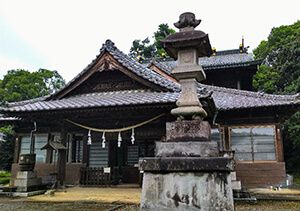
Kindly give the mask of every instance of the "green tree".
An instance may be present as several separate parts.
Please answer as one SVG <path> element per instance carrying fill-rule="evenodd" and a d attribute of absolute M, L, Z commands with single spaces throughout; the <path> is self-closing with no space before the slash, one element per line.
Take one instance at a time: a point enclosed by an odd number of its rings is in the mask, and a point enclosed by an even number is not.
<path fill-rule="evenodd" d="M 257 48 L 253 51 L 256 58 L 259 59 L 263 59 L 263 63 L 254 77 L 253 85 L 257 90 L 261 90 L 268 93 L 291 94 L 300 92 L 300 20 L 291 25 L 282 26 L 273 28 L 267 40 L 262 41 Z M 287 169 L 291 171 L 300 171 L 300 112 L 298 112 L 285 122 L 283 131 L 284 137 L 285 155 L 286 157 Z"/>
<path fill-rule="evenodd" d="M 14 131 L 12 126 L 8 125 L 6 126 L 0 127 L 0 133 L 4 135 L 4 139 L 2 140 L 0 140 L 0 170 L 10 170 L 11 166 L 12 161 L 13 163 L 14 147 Z"/>
<path fill-rule="evenodd" d="M 154 57 L 154 55 L 156 50 L 154 45 L 149 43 L 151 42 L 150 41 L 148 37 L 147 38 L 141 41 L 142 40 L 135 40 L 133 41 L 132 46 L 130 50 L 130 54 L 132 57 L 137 59 L 138 61 L 143 60 L 146 58 L 150 58 Z"/>
<path fill-rule="evenodd" d="M 254 74 L 253 87 L 254 87 L 259 91 L 263 91 L 267 93 L 276 93 L 278 89 L 277 88 L 277 84 L 280 78 L 280 74 L 278 70 L 271 67 L 267 65 L 263 64 L 262 64 L 256 74 L 255 76 Z"/>
<path fill-rule="evenodd" d="M 256 58 L 259 59 L 263 59 L 263 63 L 254 78 L 254 87 L 258 90 L 262 90 L 271 93 L 295 93 L 300 91 L 300 62 L 300 21 L 290 25 L 273 28 L 267 40 L 262 41 L 257 48 L 253 51 Z M 265 83 L 267 83 L 275 87 L 266 87 Z M 270 78 L 265 76 L 270 75 Z"/>
<path fill-rule="evenodd" d="M 26 70 L 19 69 L 15 70 L 10 70 L 3 78 L 0 82 L 0 103 L 3 105 L 9 102 L 13 102 L 17 101 L 26 100 L 39 97 L 50 94 L 61 88 L 65 83 L 64 79 L 60 76 L 58 72 L 45 69 L 40 69 L 35 72 L 30 72 Z M 4 126 L 0 127 L 0 133 L 5 134 L 5 139 L 0 142 L 0 170 L 2 169 L 9 170 L 13 159 L 14 135 L 13 127 L 9 125 Z"/>
<path fill-rule="evenodd" d="M 2 104 L 8 102 L 12 102 L 17 101 L 26 100 L 39 97 L 50 94 L 61 88 L 65 83 L 64 79 L 60 76 L 58 72 L 44 69 L 40 69 L 35 72 L 30 72 L 26 70 L 19 69 L 15 70 L 10 70 L 4 77 L 0 82 L 0 99 Z"/>
<path fill-rule="evenodd" d="M 134 40 L 132 43 L 132 48 L 131 46 L 129 55 L 138 60 L 138 61 L 143 60 L 147 58 L 160 57 L 168 57 L 167 53 L 166 52 L 163 48 L 160 42 L 162 40 L 169 35 L 175 33 L 175 30 L 169 27 L 168 24 L 160 24 L 157 31 L 153 34 L 154 41 L 155 42 L 151 43 L 148 37 L 146 39 L 142 40 Z"/>
<path fill-rule="evenodd" d="M 167 57 L 168 55 L 167 53 L 162 46 L 160 41 L 166 38 L 168 35 L 176 33 L 175 32 L 175 30 L 169 27 L 168 24 L 161 24 L 158 26 L 158 30 L 155 32 L 154 33 L 154 45 L 156 49 L 156 56 L 159 57 Z"/>

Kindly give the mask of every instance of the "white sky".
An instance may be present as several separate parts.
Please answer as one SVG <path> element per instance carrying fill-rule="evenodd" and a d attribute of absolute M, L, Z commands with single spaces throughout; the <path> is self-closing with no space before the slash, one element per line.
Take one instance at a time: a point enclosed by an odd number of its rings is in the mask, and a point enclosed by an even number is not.
<path fill-rule="evenodd" d="M 261 40 L 266 39 L 272 27 L 291 24 L 300 19 L 300 0 L 247 0 L 205 0 L 167 0 L 163 1 L 153 0 L 149 1 L 139 0 L 110 0 L 104 1 L 80 0 L 0 0 L 0 77 L 6 74 L 7 70 L 21 68 L 31 70 L 42 68 L 57 70 L 68 82 L 94 59 L 105 40 L 110 39 L 115 43 L 117 47 L 128 54 L 133 39 L 143 39 L 152 35 L 160 23 L 167 23 L 174 28 L 173 23 L 177 21 L 180 14 L 187 11 L 194 12 L 197 18 L 203 20 L 197 29 L 201 30 L 209 34 L 211 45 L 219 50 L 237 48 L 244 34 L 245 44 L 250 46 L 251 50 L 257 46 Z"/>

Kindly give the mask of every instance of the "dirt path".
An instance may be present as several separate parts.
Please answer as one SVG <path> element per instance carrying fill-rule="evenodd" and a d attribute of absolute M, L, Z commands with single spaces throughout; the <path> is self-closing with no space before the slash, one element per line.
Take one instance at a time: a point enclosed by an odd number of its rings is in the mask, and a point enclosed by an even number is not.
<path fill-rule="evenodd" d="M 140 200 L 141 189 L 137 188 L 87 188 L 76 187 L 72 188 L 68 188 L 65 192 L 55 192 L 54 196 L 44 195 L 40 195 L 31 197 L 28 199 L 32 201 L 47 202 L 72 202 L 76 201 L 95 202 L 112 203 L 139 204 Z"/>
<path fill-rule="evenodd" d="M 56 192 L 54 196 L 46 195 L 41 195 L 28 198 L 8 198 L 0 197 L 0 211 L 16 211 L 20 210 L 25 211 L 71 211 L 75 210 L 85 211 L 92 210 L 102 211 L 106 210 L 129 211 L 135 211 L 139 210 L 139 205 L 141 189 L 135 188 L 83 188 L 75 187 L 66 189 L 66 192 Z M 300 201 L 260 201 L 256 204 L 242 203 L 235 203 L 236 211 L 300 211 Z"/>

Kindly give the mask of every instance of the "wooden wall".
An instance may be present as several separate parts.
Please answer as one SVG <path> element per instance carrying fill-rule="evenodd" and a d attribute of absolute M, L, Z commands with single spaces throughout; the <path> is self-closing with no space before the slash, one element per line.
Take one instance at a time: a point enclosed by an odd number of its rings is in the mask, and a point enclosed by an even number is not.
<path fill-rule="evenodd" d="M 264 187 L 272 185 L 276 185 L 284 181 L 286 176 L 285 163 L 283 162 L 248 162 L 250 163 L 244 162 L 237 162 L 236 165 L 236 169 L 237 179 L 241 181 L 243 186 L 250 187 Z"/>

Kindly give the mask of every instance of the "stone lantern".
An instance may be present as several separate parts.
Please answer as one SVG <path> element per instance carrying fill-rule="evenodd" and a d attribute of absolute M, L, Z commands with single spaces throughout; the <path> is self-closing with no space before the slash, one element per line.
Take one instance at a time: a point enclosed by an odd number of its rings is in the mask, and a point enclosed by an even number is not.
<path fill-rule="evenodd" d="M 35 138 L 34 133 L 37 131 L 36 122 L 34 122 L 34 129 L 31 131 L 30 152 L 29 154 L 21 154 L 19 160 L 19 170 L 17 174 L 16 178 L 14 182 L 14 186 L 16 187 L 17 192 L 28 192 L 37 191 L 42 189 L 42 179 L 38 177 L 34 169 L 36 161 L 36 154 L 34 153 L 35 147 Z M 35 192 L 36 194 L 39 192 Z"/>
<path fill-rule="evenodd" d="M 139 161 L 140 169 L 144 171 L 144 176 L 141 201 L 141 210 L 179 210 L 234 210 L 233 197 L 231 186 L 230 172 L 233 171 L 234 163 L 232 157 L 223 157 L 216 142 L 211 141 L 210 135 L 211 131 L 210 124 L 203 120 L 208 116 L 206 112 L 199 101 L 197 91 L 199 82 L 205 79 L 205 74 L 201 66 L 198 62 L 198 58 L 202 56 L 210 56 L 212 52 L 209 40 L 208 35 L 201 31 L 195 30 L 195 27 L 200 24 L 200 20 L 195 19 L 194 13 L 182 13 L 178 22 L 174 24 L 180 31 L 167 37 L 162 42 L 163 46 L 170 56 L 177 60 L 177 65 L 172 72 L 174 76 L 179 82 L 181 86 L 181 93 L 176 103 L 177 107 L 170 112 L 177 117 L 177 121 L 166 123 L 166 140 L 162 141 L 156 143 L 155 157 L 149 158 L 144 158 Z"/>
<path fill-rule="evenodd" d="M 204 118 L 208 115 L 203 108 L 197 96 L 197 83 L 205 79 L 206 77 L 201 65 L 199 65 L 198 60 L 199 57 L 210 56 L 212 53 L 210 42 L 207 34 L 194 28 L 199 25 L 201 21 L 195 19 L 195 14 L 186 12 L 180 15 L 180 20 L 174 24 L 180 31 L 167 37 L 162 42 L 163 46 L 170 56 L 177 60 L 177 67 L 173 68 L 172 75 L 180 82 L 182 91 L 177 103 L 178 107 L 172 110 L 171 113 L 183 119 L 191 117 L 194 119 Z"/>

